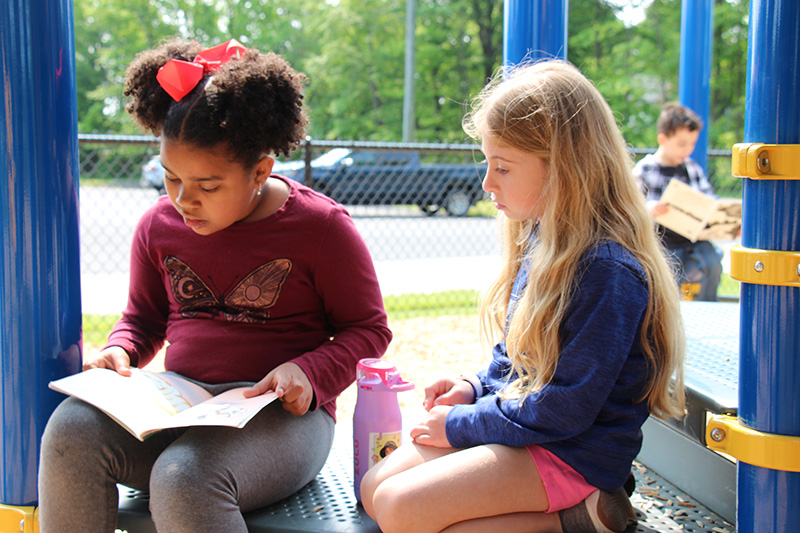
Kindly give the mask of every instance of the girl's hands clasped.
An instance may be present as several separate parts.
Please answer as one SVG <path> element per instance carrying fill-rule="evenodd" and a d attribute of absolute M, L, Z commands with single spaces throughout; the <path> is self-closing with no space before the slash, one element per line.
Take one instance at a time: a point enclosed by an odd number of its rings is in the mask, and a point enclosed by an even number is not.
<path fill-rule="evenodd" d="M 113 370 L 123 376 L 131 376 L 130 362 L 130 358 L 127 352 L 122 348 L 118 346 L 110 346 L 99 353 L 96 358 L 84 363 L 82 369 L 85 371 L 94 368 L 104 368 Z"/>
<path fill-rule="evenodd" d="M 451 447 L 446 435 L 446 430 L 445 426 L 447 415 L 454 405 L 472 403 L 475 399 L 474 389 L 470 383 L 461 379 L 452 377 L 446 377 L 438 380 L 431 385 L 425 388 L 425 397 L 423 403 L 424 408 L 428 411 L 428 415 L 410 431 L 410 435 L 416 444 L 442 448 Z"/>
<path fill-rule="evenodd" d="M 410 436 L 416 444 L 440 448 L 450 448 L 452 447 L 447 438 L 445 424 L 447 416 L 453 406 L 446 405 L 438 405 L 430 409 L 426 417 L 410 431 Z"/>
<path fill-rule="evenodd" d="M 475 393 L 471 384 L 463 379 L 451 377 L 445 377 L 438 380 L 431 385 L 425 388 L 425 398 L 423 402 L 424 408 L 429 412 L 435 406 L 442 405 L 451 406 L 461 404 L 467 404 L 472 403 L 475 399 Z"/>
<path fill-rule="evenodd" d="M 292 414 L 298 416 L 305 414 L 310 407 L 313 396 L 313 389 L 309 379 L 300 367 L 294 363 L 289 362 L 278 366 L 269 373 L 266 377 L 244 392 L 244 397 L 253 397 L 270 391 L 274 391 L 283 404 L 283 408 Z"/>

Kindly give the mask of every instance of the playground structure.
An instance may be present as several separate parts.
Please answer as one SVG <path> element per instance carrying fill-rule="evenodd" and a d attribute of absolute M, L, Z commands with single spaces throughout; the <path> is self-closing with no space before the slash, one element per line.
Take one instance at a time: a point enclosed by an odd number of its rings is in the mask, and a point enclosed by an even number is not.
<path fill-rule="evenodd" d="M 678 425 L 648 421 L 640 461 L 744 532 L 795 530 L 800 510 L 794 503 L 800 494 L 800 330 L 800 120 L 800 66 L 796 52 L 800 47 L 800 5 L 794 0 L 751 0 L 745 138 L 733 151 L 733 173 L 745 178 L 742 246 L 732 251 L 732 275 L 742 283 L 740 305 L 684 303 L 685 322 L 702 326 L 687 333 L 689 348 L 687 371 L 688 417 Z M 0 372 L 3 398 L 2 471 L 0 477 L 0 531 L 37 531 L 36 511 L 39 440 L 48 417 L 61 398 L 46 387 L 48 382 L 81 369 L 81 314 L 78 251 L 78 180 L 75 69 L 72 0 L 50 0 L 34 7 L 26 0 L 9 0 L 0 7 L 0 57 L 4 86 L 2 149 L 0 157 L 6 178 L 0 193 L 0 242 L 4 254 L 0 266 Z M 504 62 L 514 65 L 526 57 L 567 57 L 567 3 L 563 0 L 506 0 Z M 679 99 L 708 121 L 713 0 L 683 0 Z M 322 527 L 314 515 L 310 526 L 269 509 L 252 518 L 253 531 L 375 531 L 374 524 L 353 506 Z M 325 489 L 345 478 L 347 438 L 337 431 L 337 451 L 317 481 L 299 495 L 301 499 L 320 488 L 311 510 L 347 497 Z M 152 531 L 152 522 L 136 500 L 124 494 L 121 516 L 130 531 Z M 693 158 L 704 164 L 708 139 L 702 135 Z M 714 449 L 739 460 L 736 464 L 710 450 Z M 278 508 L 309 505 L 295 500 Z"/>

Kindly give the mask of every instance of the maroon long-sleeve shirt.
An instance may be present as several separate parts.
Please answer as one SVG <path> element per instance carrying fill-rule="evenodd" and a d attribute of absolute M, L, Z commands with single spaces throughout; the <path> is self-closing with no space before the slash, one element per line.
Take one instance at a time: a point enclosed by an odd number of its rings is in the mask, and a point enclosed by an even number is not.
<path fill-rule="evenodd" d="M 314 408 L 322 407 L 334 415 L 336 398 L 354 379 L 358 359 L 383 355 L 391 339 L 379 286 L 371 257 L 349 214 L 342 206 L 296 182 L 286 179 L 291 189 L 287 201 L 277 212 L 262 220 L 236 224 L 208 236 L 198 235 L 188 227 L 166 197 L 162 197 L 139 221 L 132 243 L 129 299 L 125 311 L 109 337 L 107 346 L 120 346 L 130 354 L 133 366 L 144 367 L 167 340 L 165 369 L 207 383 L 260 380 L 278 365 L 291 360 L 306 373 L 314 389 Z"/>

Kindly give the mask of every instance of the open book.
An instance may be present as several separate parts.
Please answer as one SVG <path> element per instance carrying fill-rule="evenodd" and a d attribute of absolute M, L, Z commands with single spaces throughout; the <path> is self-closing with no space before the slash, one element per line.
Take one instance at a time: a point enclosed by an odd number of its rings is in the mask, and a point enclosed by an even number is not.
<path fill-rule="evenodd" d="M 665 214 L 655 217 L 656 222 L 672 230 L 693 242 L 713 240 L 732 240 L 736 238 L 741 228 L 742 208 L 742 199 L 726 198 L 716 199 L 692 188 L 688 185 L 676 179 L 672 179 L 663 192 L 660 202 L 667 205 L 669 209 Z"/>
<path fill-rule="evenodd" d="M 225 426 L 241 428 L 263 408 L 278 397 L 272 392 L 249 398 L 243 397 L 243 391 L 249 387 L 234 388 L 214 396 L 201 387 L 174 374 L 151 372 L 132 368 L 132 376 L 126 377 L 107 369 L 92 369 L 51 382 L 49 386 L 54 390 L 73 396 L 93 405 L 103 411 L 140 440 L 161 429 L 194 426 Z"/>

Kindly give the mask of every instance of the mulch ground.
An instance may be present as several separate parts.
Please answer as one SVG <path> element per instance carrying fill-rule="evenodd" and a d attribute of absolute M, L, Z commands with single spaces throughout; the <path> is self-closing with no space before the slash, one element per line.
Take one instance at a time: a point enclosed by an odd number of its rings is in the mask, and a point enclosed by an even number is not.
<path fill-rule="evenodd" d="M 414 413 L 421 412 L 425 386 L 441 375 L 474 372 L 486 366 L 489 360 L 489 351 L 480 346 L 478 330 L 478 314 L 466 315 L 416 318 L 390 321 L 389 326 L 393 333 L 393 340 L 383 358 L 395 364 L 405 380 L 415 383 L 416 387 L 410 391 L 398 393 L 398 401 L 405 416 L 412 417 Z M 357 392 L 354 384 L 344 391 L 337 402 L 337 418 L 352 418 Z M 158 371 L 163 370 L 163 351 L 147 366 L 147 370 Z M 85 355 L 90 356 L 102 346 L 85 345 Z"/>

